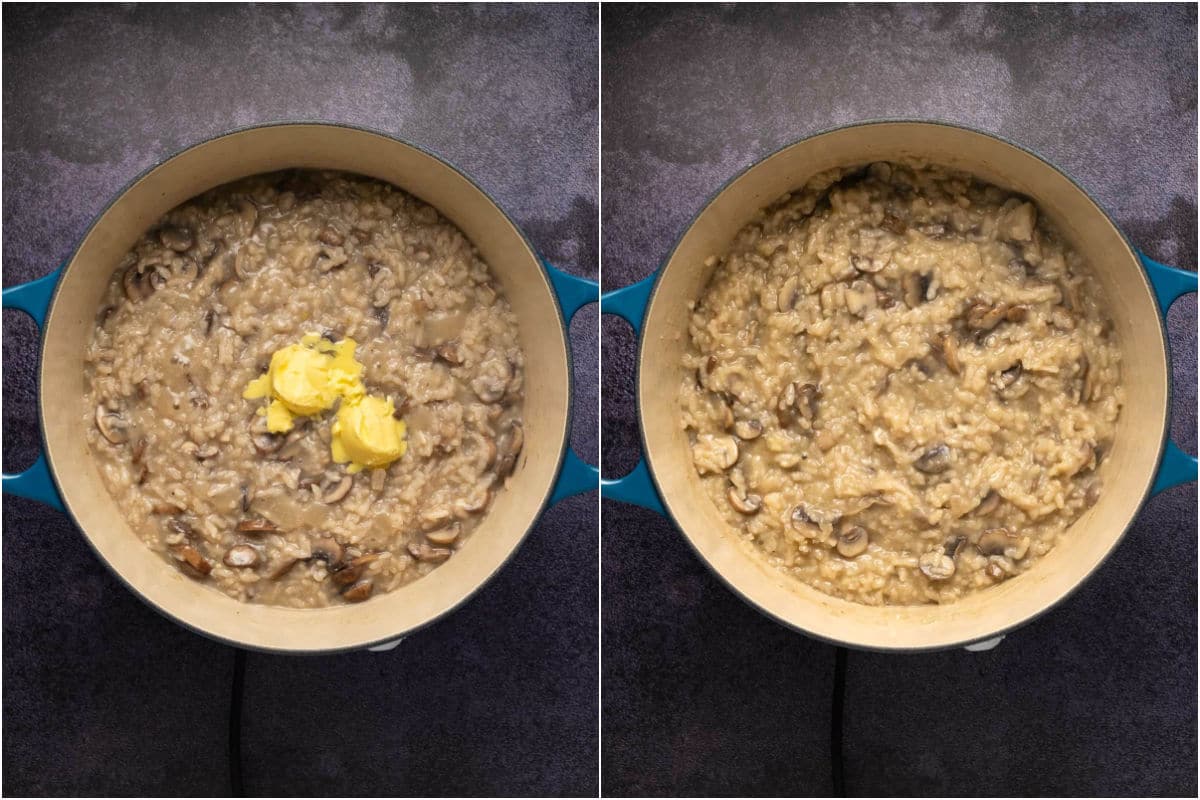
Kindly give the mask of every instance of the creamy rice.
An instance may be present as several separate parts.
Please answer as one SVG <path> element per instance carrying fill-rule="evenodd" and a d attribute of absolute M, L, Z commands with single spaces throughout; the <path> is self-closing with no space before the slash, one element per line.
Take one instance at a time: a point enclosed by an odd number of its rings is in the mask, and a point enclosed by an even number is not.
<path fill-rule="evenodd" d="M 693 311 L 680 400 L 696 471 L 733 531 L 777 568 L 826 593 L 866 604 L 947 603 L 1025 572 L 1047 553 L 1102 490 L 1095 468 L 1111 443 L 1123 399 L 1119 351 L 1109 319 L 1088 278 L 1088 267 L 1028 200 L 962 174 L 926 164 L 882 164 L 825 173 L 767 208 L 740 232 L 725 256 L 709 260 L 716 270 Z"/>
<path fill-rule="evenodd" d="M 524 363 L 514 315 L 490 271 L 466 237 L 431 207 L 379 181 L 344 174 L 293 171 L 256 177 L 213 190 L 171 211 L 134 245 L 109 285 L 86 356 L 84 410 L 91 449 L 107 487 L 142 541 L 184 572 L 240 600 L 301 607 L 360 601 L 417 579 L 447 560 L 467 541 L 515 465 L 523 440 L 521 421 Z M 243 388 L 265 370 L 272 354 L 310 332 L 356 340 L 367 391 L 391 399 L 408 426 L 408 453 L 388 466 L 352 474 L 330 459 L 331 414 L 300 418 L 290 434 L 268 434 L 259 402 L 242 398 Z"/>

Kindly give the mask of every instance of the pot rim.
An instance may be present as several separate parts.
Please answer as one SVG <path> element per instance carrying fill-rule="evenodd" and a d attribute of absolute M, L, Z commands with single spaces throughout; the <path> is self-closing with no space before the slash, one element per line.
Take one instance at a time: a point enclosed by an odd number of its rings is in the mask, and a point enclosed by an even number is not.
<path fill-rule="evenodd" d="M 554 489 L 562 473 L 570 444 L 574 399 L 574 377 L 568 324 L 543 259 L 525 232 L 488 191 L 452 162 L 429 149 L 398 136 L 365 126 L 322 119 L 280 119 L 230 128 L 195 141 L 157 159 L 122 186 L 92 218 L 59 267 L 64 272 L 55 282 L 45 315 L 46 325 L 50 324 L 66 270 L 71 267 L 81 247 L 106 213 L 135 186 L 155 170 L 185 153 L 219 139 L 260 129 L 290 127 L 318 127 L 339 128 L 374 135 L 413 149 L 445 165 L 478 191 L 511 226 L 529 250 L 550 296 L 566 346 L 564 350 L 567 378 L 567 394 L 563 441 L 555 468 L 536 511 L 511 549 L 490 573 L 448 607 L 420 624 L 397 633 L 357 644 L 321 649 L 296 649 L 272 647 L 237 641 L 200 628 L 160 607 L 114 567 L 97 547 L 84 527 L 80 524 L 60 483 L 55 465 L 47 449 L 43 385 L 47 336 L 44 329 L 39 331 L 37 394 L 39 439 L 49 475 L 66 515 L 80 532 L 91 551 L 112 575 L 144 604 L 173 623 L 213 641 L 243 650 L 282 655 L 328 655 L 365 650 L 404 639 L 440 621 L 462 607 L 496 577 L 515 555 L 550 505 Z M 318 613 L 323 609 L 304 609 Z"/>
<path fill-rule="evenodd" d="M 763 615 L 789 629 L 830 645 L 868 652 L 895 653 L 920 653 L 950 650 L 999 638 L 1038 619 L 1056 608 L 1076 593 L 1107 561 L 1122 542 L 1151 495 L 1154 479 L 1161 467 L 1170 430 L 1169 419 L 1173 396 L 1170 349 L 1162 315 L 1154 314 L 1155 324 L 1166 360 L 1166 391 L 1163 433 L 1158 443 L 1154 469 L 1147 475 L 1144 488 L 1127 525 L 1120 531 L 1103 557 L 1067 591 L 1039 610 L 1014 623 L 985 634 L 951 643 L 913 647 L 895 647 L 849 643 L 812 632 L 787 620 L 752 600 L 728 579 L 713 565 L 680 524 L 658 479 L 642 422 L 642 366 L 648 339 L 644 319 L 638 343 L 635 393 L 638 416 L 638 435 L 651 483 L 661 499 L 664 513 L 705 567 L 738 598 Z M 928 118 L 887 117 L 866 119 L 822 129 L 789 142 L 756 159 L 736 172 L 708 197 L 688 222 L 652 275 L 653 279 L 645 305 L 648 312 L 658 292 L 665 269 L 697 222 L 717 199 L 742 177 L 773 157 L 800 144 L 819 137 L 861 127 L 900 124 L 954 128 L 997 140 L 1030 156 L 1059 174 L 1092 203 L 1125 244 L 1147 291 L 1158 307 L 1149 277 L 1135 247 L 1107 210 L 1079 182 L 1056 164 L 1035 151 L 1001 135 L 960 123 Z"/>

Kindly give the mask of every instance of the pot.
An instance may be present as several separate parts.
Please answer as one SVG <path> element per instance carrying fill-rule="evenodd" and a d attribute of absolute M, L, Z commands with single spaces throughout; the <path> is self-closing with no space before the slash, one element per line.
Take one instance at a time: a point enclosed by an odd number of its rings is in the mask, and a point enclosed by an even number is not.
<path fill-rule="evenodd" d="M 374 131 L 328 123 L 282 123 L 241 129 L 197 144 L 156 165 L 131 182 L 93 222 L 73 254 L 57 271 L 37 281 L 4 290 L 2 305 L 27 311 L 42 329 L 38 400 L 44 452 L 25 473 L 3 476 L 3 492 L 39 500 L 69 513 L 101 560 L 143 600 L 178 623 L 228 644 L 265 651 L 311 653 L 388 646 L 460 606 L 506 564 L 547 504 L 597 486 L 598 473 L 569 450 L 572 379 L 567 324 L 579 307 L 598 298 L 598 284 L 558 271 L 540 259 L 526 236 L 482 189 L 454 167 L 421 148 Z M 453 559 L 421 579 L 364 603 L 309 610 L 240 603 L 172 568 L 137 538 L 108 492 L 89 453 L 82 427 L 83 355 L 105 287 L 124 253 L 164 212 L 209 189 L 246 176 L 289 168 L 321 168 L 359 173 L 395 184 L 438 209 L 466 234 L 492 268 L 519 319 L 521 345 L 526 355 L 525 445 L 513 476 L 474 535 Z"/>
<path fill-rule="evenodd" d="M 622 316 L 639 332 L 637 402 L 645 457 L 626 478 L 602 481 L 602 495 L 645 506 L 669 515 L 698 555 L 734 592 L 775 620 L 820 639 L 857 648 L 898 651 L 933 650 L 961 646 L 982 650 L 994 645 L 1003 634 L 1045 613 L 1080 586 L 1115 548 L 1149 495 L 1196 477 L 1196 460 L 1169 443 L 1170 373 L 1163 317 L 1176 296 L 1197 290 L 1197 274 L 1160 265 L 1137 252 L 1107 214 L 1081 187 L 1033 152 L 994 136 L 952 124 L 918 121 L 885 121 L 857 124 L 813 135 L 771 154 L 729 181 L 698 213 L 657 272 L 639 283 L 603 296 L 601 311 Z M 699 298 L 713 270 L 702 265 L 708 256 L 725 251 L 735 235 L 758 210 L 826 169 L 915 157 L 971 173 L 991 183 L 1030 196 L 1091 265 L 1102 293 L 1117 310 L 1115 334 L 1124 354 L 1123 380 L 1130 388 L 1111 451 L 1098 470 L 1106 488 L 1098 503 L 1079 518 L 1068 535 L 1027 573 L 948 605 L 871 607 L 829 596 L 768 566 L 758 553 L 740 543 L 704 492 L 692 463 L 687 435 L 679 424 L 678 390 L 685 375 L 680 360 L 688 340 L 689 303 Z"/>

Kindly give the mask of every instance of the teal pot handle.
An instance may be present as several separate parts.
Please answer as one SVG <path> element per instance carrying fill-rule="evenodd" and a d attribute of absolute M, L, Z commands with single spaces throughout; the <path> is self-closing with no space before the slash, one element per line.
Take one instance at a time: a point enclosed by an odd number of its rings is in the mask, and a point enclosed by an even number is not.
<path fill-rule="evenodd" d="M 644 455 L 633 470 L 619 479 L 601 479 L 601 496 L 640 506 L 664 515 L 664 507 L 651 479 Z M 604 294 L 601 299 L 601 313 L 619 316 L 630 324 L 636 335 L 640 337 L 645 311 L 657 277 L 656 271 L 646 278 L 627 287 Z"/>
<path fill-rule="evenodd" d="M 555 268 L 548 262 L 542 261 L 544 265 L 561 308 L 565 323 L 568 327 L 575 314 L 585 305 L 599 301 L 599 286 L 597 282 L 574 276 Z M 550 503 L 554 504 L 568 497 L 595 489 L 600 479 L 599 469 L 583 461 L 569 446 L 551 495 Z"/>
<path fill-rule="evenodd" d="M 21 473 L 13 474 L 3 473 L 3 493 L 38 501 L 60 511 L 65 509 L 52 479 L 44 452 L 38 456 L 34 464 Z M 3 289 L 3 309 L 13 308 L 23 311 L 31 317 L 40 330 L 43 326 L 51 299 L 62 272 L 62 266 L 45 277 L 20 285 Z"/>
<path fill-rule="evenodd" d="M 1164 322 L 1170 307 L 1177 298 L 1184 294 L 1198 292 L 1198 278 L 1197 273 L 1166 266 L 1151 259 L 1139 251 L 1138 255 L 1147 273 L 1156 295 Z M 1197 480 L 1197 458 L 1184 453 L 1174 442 L 1168 441 L 1151 493 L 1157 494 L 1176 485 Z"/>

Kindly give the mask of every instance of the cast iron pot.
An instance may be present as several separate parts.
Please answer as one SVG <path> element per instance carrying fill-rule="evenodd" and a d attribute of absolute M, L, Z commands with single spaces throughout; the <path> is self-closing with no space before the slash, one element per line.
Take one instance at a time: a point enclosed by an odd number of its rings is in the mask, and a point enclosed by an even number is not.
<path fill-rule="evenodd" d="M 645 459 L 623 479 L 601 481 L 603 495 L 667 513 L 700 557 L 735 593 L 777 621 L 823 640 L 864 649 L 916 651 L 963 646 L 982 650 L 997 643 L 1004 633 L 1030 621 L 1064 599 L 1100 566 L 1128 529 L 1146 498 L 1163 489 L 1196 478 L 1196 460 L 1167 441 L 1170 386 L 1168 352 L 1162 318 L 1176 296 L 1197 290 L 1197 274 L 1162 266 L 1138 253 L 1105 212 L 1087 193 L 1059 170 L 1026 149 L 996 137 L 956 125 L 921 121 L 866 122 L 817 134 L 777 151 L 730 180 L 699 212 L 657 272 L 639 283 L 603 296 L 602 311 L 624 317 L 639 333 L 637 400 Z M 834 598 L 775 570 L 736 538 L 702 488 L 691 460 L 687 436 L 679 423 L 678 389 L 684 377 L 680 359 L 688 340 L 689 302 L 698 299 L 711 274 L 704 259 L 723 252 L 754 213 L 823 170 L 914 157 L 962 170 L 1033 198 L 1090 264 L 1115 316 L 1116 335 L 1124 355 L 1122 380 L 1129 389 L 1111 452 L 1099 468 L 1106 489 L 1098 503 L 1079 519 L 1062 542 L 1027 573 L 949 605 L 872 607 Z"/>
<path fill-rule="evenodd" d="M 142 599 L 175 621 L 201 633 L 238 646 L 269 651 L 314 653 L 369 647 L 385 648 L 461 605 L 505 564 L 548 504 L 597 486 L 598 473 L 570 451 L 571 367 L 566 323 L 581 306 L 598 298 L 598 284 L 563 273 L 542 262 L 524 234 L 482 189 L 451 165 L 413 145 L 370 130 L 325 123 L 281 123 L 241 129 L 195 145 L 153 167 L 129 184 L 93 222 L 74 253 L 59 270 L 41 279 L 3 291 L 3 306 L 25 310 L 42 328 L 39 405 L 44 452 L 28 471 L 3 477 L 3 492 L 35 499 L 68 512 L 103 562 Z M 466 234 L 492 268 L 519 319 L 521 345 L 526 355 L 525 444 L 514 474 L 479 528 L 454 558 L 422 579 L 362 604 L 305 610 L 239 603 L 170 566 L 136 537 L 102 482 L 83 435 L 83 355 L 108 279 L 134 241 L 168 210 L 208 189 L 246 176 L 287 168 L 324 168 L 359 173 L 394 184 L 437 208 Z"/>

